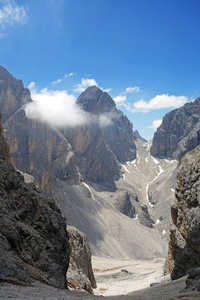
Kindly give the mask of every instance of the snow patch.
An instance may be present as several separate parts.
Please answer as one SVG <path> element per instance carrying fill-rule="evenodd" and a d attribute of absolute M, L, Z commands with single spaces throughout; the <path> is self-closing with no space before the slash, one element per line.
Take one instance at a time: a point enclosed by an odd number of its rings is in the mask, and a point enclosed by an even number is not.
<path fill-rule="evenodd" d="M 83 183 L 84 185 L 89 191 L 93 200 L 98 203 L 100 202 L 98 201 L 94 198 L 94 197 L 92 192 L 89 186 L 84 182 Z"/>
<path fill-rule="evenodd" d="M 161 222 L 160 221 L 158 218 L 156 221 L 156 225 L 157 225 Z"/>
<path fill-rule="evenodd" d="M 172 187 L 171 190 L 171 191 L 175 193 L 175 191 Z"/>
<path fill-rule="evenodd" d="M 135 219 L 134 217 L 133 220 L 138 220 L 138 216 L 139 216 L 137 212 Z"/>
<path fill-rule="evenodd" d="M 126 172 L 130 173 L 130 171 L 124 166 L 126 165 L 121 164 L 121 165 L 125 170 Z"/>
<path fill-rule="evenodd" d="M 166 231 L 164 229 L 162 233 L 164 236 L 166 233 Z"/>

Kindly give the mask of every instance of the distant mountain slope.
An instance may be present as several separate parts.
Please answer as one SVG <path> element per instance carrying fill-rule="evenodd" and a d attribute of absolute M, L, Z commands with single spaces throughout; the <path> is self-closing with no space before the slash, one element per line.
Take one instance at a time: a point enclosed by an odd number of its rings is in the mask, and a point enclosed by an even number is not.
<path fill-rule="evenodd" d="M 186 104 L 182 107 L 178 109 L 172 111 L 166 114 L 161 125 L 157 130 L 154 135 L 153 141 L 151 149 L 151 154 L 156 157 L 168 157 L 177 159 L 181 159 L 184 154 L 193 149 L 200 144 L 200 98 L 198 98 L 194 101 Z"/>

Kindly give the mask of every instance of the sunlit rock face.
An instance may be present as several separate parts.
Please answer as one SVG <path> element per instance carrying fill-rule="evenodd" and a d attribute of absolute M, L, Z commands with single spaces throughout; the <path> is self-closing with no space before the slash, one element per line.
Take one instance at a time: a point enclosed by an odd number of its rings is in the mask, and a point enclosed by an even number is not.
<path fill-rule="evenodd" d="M 67 279 L 68 285 L 72 288 L 77 289 L 81 289 L 85 290 L 90 293 L 94 293 L 93 292 L 92 288 L 96 288 L 96 282 L 93 271 L 92 267 L 90 246 L 86 235 L 75 228 L 75 227 L 69 226 L 67 228 L 69 235 L 70 249 L 71 247 L 70 256 L 70 261 L 69 268 L 67 274 Z"/>
<path fill-rule="evenodd" d="M 166 114 L 161 125 L 157 130 L 154 135 L 153 141 L 151 149 L 151 155 L 158 157 L 167 157 L 174 158 L 180 160 L 183 155 L 196 147 L 200 144 L 200 98 L 198 98 L 194 101 L 186 104 L 182 107 L 178 109 L 172 111 Z"/>
<path fill-rule="evenodd" d="M 200 195 L 200 145 L 196 148 L 188 153 L 182 158 L 177 175 L 177 182 L 175 196 L 175 200 L 171 208 L 171 212 L 172 220 L 170 229 L 169 252 L 167 263 L 167 271 L 171 273 L 172 279 L 176 279 L 187 274 L 190 269 L 200 267 Z"/>
<path fill-rule="evenodd" d="M 6 69 L 0 66 L 0 109 L 2 116 L 3 123 L 19 109 L 25 104 L 31 101 L 31 98 L 29 90 L 24 88 L 23 82 L 20 80 L 18 80 L 11 75 Z"/>
<path fill-rule="evenodd" d="M 66 288 L 66 273 L 69 262 L 69 244 L 65 221 L 62 217 L 60 212 L 52 199 L 43 196 L 33 184 L 28 184 L 24 182 L 24 178 L 19 171 L 16 171 L 12 164 L 8 145 L 4 137 L 2 125 L 0 124 L 0 202 L 1 209 L 0 212 L 0 277 L 1 281 L 7 281 L 13 283 L 29 283 L 34 279 L 53 286 L 61 288 Z"/>

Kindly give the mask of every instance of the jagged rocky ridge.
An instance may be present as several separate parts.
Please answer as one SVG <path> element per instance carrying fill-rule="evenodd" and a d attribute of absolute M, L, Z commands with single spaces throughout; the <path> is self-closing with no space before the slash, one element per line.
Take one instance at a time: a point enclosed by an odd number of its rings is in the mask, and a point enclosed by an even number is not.
<path fill-rule="evenodd" d="M 168 256 L 166 269 L 171 275 L 172 279 L 176 279 L 189 273 L 190 275 L 187 281 L 187 285 L 189 286 L 195 282 L 200 291 L 200 274 L 199 270 L 200 266 L 200 146 L 185 155 L 182 159 L 178 171 L 175 198 L 174 202 L 171 207 L 171 214 L 172 220 L 170 228 L 169 253 Z M 198 268 L 195 270 L 191 268 Z"/>
<path fill-rule="evenodd" d="M 174 110 L 166 114 L 161 125 L 157 130 L 154 135 L 153 141 L 151 149 L 151 154 L 156 157 L 168 157 L 180 160 L 183 155 L 196 147 L 200 144 L 200 97 L 195 100 L 186 104 L 180 108 Z"/>
<path fill-rule="evenodd" d="M 20 282 L 29 283 L 34 279 L 59 288 L 66 288 L 66 273 L 69 262 L 69 244 L 65 221 L 61 215 L 53 200 L 42 195 L 33 184 L 26 184 L 21 173 L 17 171 L 12 164 L 8 145 L 4 137 L 2 125 L 0 123 L 0 203 L 1 207 L 0 214 L 0 280 L 15 283 Z"/>
<path fill-rule="evenodd" d="M 35 120 L 31 120 L 27 118 L 24 110 L 24 105 L 32 101 L 28 89 L 24 89 L 22 81 L 16 79 L 4 68 L 0 66 L 0 111 L 2 111 L 3 123 L 11 150 L 11 154 L 17 168 L 25 172 L 34 176 L 37 183 L 42 190 L 50 194 L 52 189 L 52 181 L 56 178 L 78 182 L 81 174 L 82 180 L 88 180 L 96 183 L 101 182 L 114 184 L 114 179 L 121 177 L 121 167 L 119 162 L 129 160 L 133 160 L 136 156 L 136 149 L 134 141 L 134 136 L 131 124 L 121 111 L 117 110 L 114 102 L 110 96 L 96 87 L 91 87 L 81 94 L 76 103 L 84 110 L 88 112 L 93 119 L 96 114 L 96 121 L 89 125 L 81 126 L 74 128 L 64 128 L 60 130 Z M 110 126 L 105 126 L 108 121 Z"/>

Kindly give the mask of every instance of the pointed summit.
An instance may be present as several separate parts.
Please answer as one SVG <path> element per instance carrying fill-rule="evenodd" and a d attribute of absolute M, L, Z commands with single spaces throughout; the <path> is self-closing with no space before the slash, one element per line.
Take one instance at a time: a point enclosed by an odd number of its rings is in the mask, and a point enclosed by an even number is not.
<path fill-rule="evenodd" d="M 116 105 L 114 101 L 111 97 L 107 92 L 104 92 L 96 86 L 91 86 L 86 89 L 79 97 L 77 101 L 77 104 L 81 106 L 85 111 L 94 113 L 95 114 L 101 114 L 107 112 L 115 111 L 116 109 Z"/>

